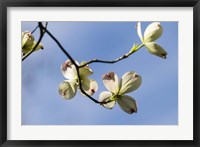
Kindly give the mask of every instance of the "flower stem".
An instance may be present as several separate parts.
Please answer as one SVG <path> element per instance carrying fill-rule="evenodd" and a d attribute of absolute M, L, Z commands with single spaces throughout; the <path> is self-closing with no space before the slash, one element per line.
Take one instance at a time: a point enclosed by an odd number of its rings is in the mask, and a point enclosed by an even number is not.
<path fill-rule="evenodd" d="M 38 24 L 33 31 L 30 33 L 32 34 L 39 28 Z"/>

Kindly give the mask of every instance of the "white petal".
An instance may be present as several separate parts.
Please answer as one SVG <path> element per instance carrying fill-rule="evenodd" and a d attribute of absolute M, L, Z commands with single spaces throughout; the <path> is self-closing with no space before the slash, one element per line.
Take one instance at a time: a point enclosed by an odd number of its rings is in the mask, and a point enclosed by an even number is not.
<path fill-rule="evenodd" d="M 65 81 L 63 81 L 63 82 L 59 84 L 59 86 L 58 90 L 60 95 L 62 96 L 67 100 L 71 99 L 76 95 L 77 89 L 77 85 L 75 80 L 70 80 L 72 81 L 67 80 Z"/>
<path fill-rule="evenodd" d="M 131 71 L 133 72 L 127 72 L 122 76 L 121 83 L 121 88 L 119 93 L 122 94 L 128 93 L 133 91 L 139 88 L 141 84 L 142 81 L 141 76 L 136 73 L 137 72 Z"/>
<path fill-rule="evenodd" d="M 75 67 L 70 60 L 66 60 L 61 66 L 61 71 L 64 77 L 68 79 L 76 79 L 77 77 L 77 72 Z"/>
<path fill-rule="evenodd" d="M 154 41 L 160 37 L 162 35 L 163 29 L 159 22 L 153 22 L 155 23 L 151 23 L 150 26 L 149 24 L 144 33 L 144 42 L 150 42 Z"/>
<path fill-rule="evenodd" d="M 130 114 L 138 112 L 137 111 L 137 107 L 136 102 L 133 98 L 129 96 L 123 95 L 124 96 L 120 96 L 117 100 L 118 103 L 121 109 L 126 112 Z"/>
<path fill-rule="evenodd" d="M 80 80 L 82 80 L 82 89 L 89 95 L 93 95 L 98 89 L 98 85 L 96 81 L 92 79 L 86 78 L 86 77 Z"/>
<path fill-rule="evenodd" d="M 137 33 L 141 41 L 143 42 L 143 39 L 141 27 L 141 22 L 138 22 L 136 26 L 137 28 Z"/>
<path fill-rule="evenodd" d="M 105 86 L 108 90 L 108 91 L 112 92 L 116 94 L 118 93 L 120 87 L 118 77 L 114 72 L 110 72 L 106 74 L 105 74 L 102 76 L 103 80 L 103 82 Z"/>
<path fill-rule="evenodd" d="M 86 77 L 92 75 L 93 73 L 92 69 L 87 65 L 79 69 L 80 73 L 81 78 L 82 77 Z M 86 63 L 84 60 L 83 63 L 82 61 L 80 65 L 82 65 Z"/>
<path fill-rule="evenodd" d="M 150 43 L 145 43 L 145 47 L 146 46 L 148 51 L 152 54 L 160 57 L 166 59 L 167 52 L 159 45 L 153 42 L 148 42 Z"/>
<path fill-rule="evenodd" d="M 99 101 L 101 102 L 105 102 L 109 101 L 112 96 L 112 93 L 107 91 L 104 91 L 100 93 L 99 97 Z M 117 101 L 111 101 L 113 102 L 109 102 L 101 105 L 104 106 L 105 108 L 112 109 L 113 108 L 116 102 Z"/>

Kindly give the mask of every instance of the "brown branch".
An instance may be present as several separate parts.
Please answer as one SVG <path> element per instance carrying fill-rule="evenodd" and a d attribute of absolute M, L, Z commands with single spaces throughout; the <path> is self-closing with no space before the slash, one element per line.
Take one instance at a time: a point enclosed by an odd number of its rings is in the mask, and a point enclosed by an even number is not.
<path fill-rule="evenodd" d="M 89 64 L 94 63 L 105 63 L 112 64 L 117 62 L 130 56 L 132 53 L 127 53 L 129 54 L 126 54 L 114 60 L 106 60 L 94 59 L 87 62 L 82 65 L 78 66 L 81 68 Z"/>
<path fill-rule="evenodd" d="M 141 44 L 141 45 L 137 47 L 137 48 L 134 52 L 130 52 L 126 54 L 125 54 L 122 56 L 114 60 L 106 60 L 94 59 L 87 62 L 82 65 L 78 66 L 81 68 L 89 64 L 94 63 L 103 63 L 112 64 L 120 61 L 124 59 L 129 57 L 131 55 L 137 51 L 142 47 L 145 45 L 143 44 Z"/>

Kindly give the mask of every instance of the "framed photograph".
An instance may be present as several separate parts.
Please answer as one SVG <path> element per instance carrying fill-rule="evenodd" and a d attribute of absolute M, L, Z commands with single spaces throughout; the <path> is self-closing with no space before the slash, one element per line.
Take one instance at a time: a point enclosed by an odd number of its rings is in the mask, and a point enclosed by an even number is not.
<path fill-rule="evenodd" d="M 198 92 L 199 80 L 199 50 L 199 30 L 200 22 L 199 18 L 200 6 L 199 0 L 161 1 L 156 0 L 152 1 L 138 0 L 128 1 L 113 0 L 103 1 L 98 0 L 92 1 L 70 1 L 59 0 L 39 1 L 9 0 L 0 2 L 1 15 L 0 19 L 1 25 L 0 29 L 1 35 L 0 42 L 1 48 L 0 52 L 1 84 L 1 107 L 0 111 L 1 117 L 0 122 L 1 146 L 16 146 L 29 145 L 40 146 L 44 145 L 49 146 L 144 146 L 199 146 L 199 96 Z"/>

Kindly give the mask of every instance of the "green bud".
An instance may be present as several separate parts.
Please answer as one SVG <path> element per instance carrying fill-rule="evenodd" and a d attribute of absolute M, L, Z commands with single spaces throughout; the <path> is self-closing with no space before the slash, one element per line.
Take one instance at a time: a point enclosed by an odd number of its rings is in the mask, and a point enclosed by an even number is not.
<path fill-rule="evenodd" d="M 34 36 L 30 33 L 32 32 L 25 31 L 27 32 L 22 32 L 22 48 L 30 48 L 33 46 L 34 40 Z"/>
<path fill-rule="evenodd" d="M 129 52 L 129 53 L 133 53 L 136 52 L 139 46 L 138 44 L 134 44 L 130 51 Z"/>

